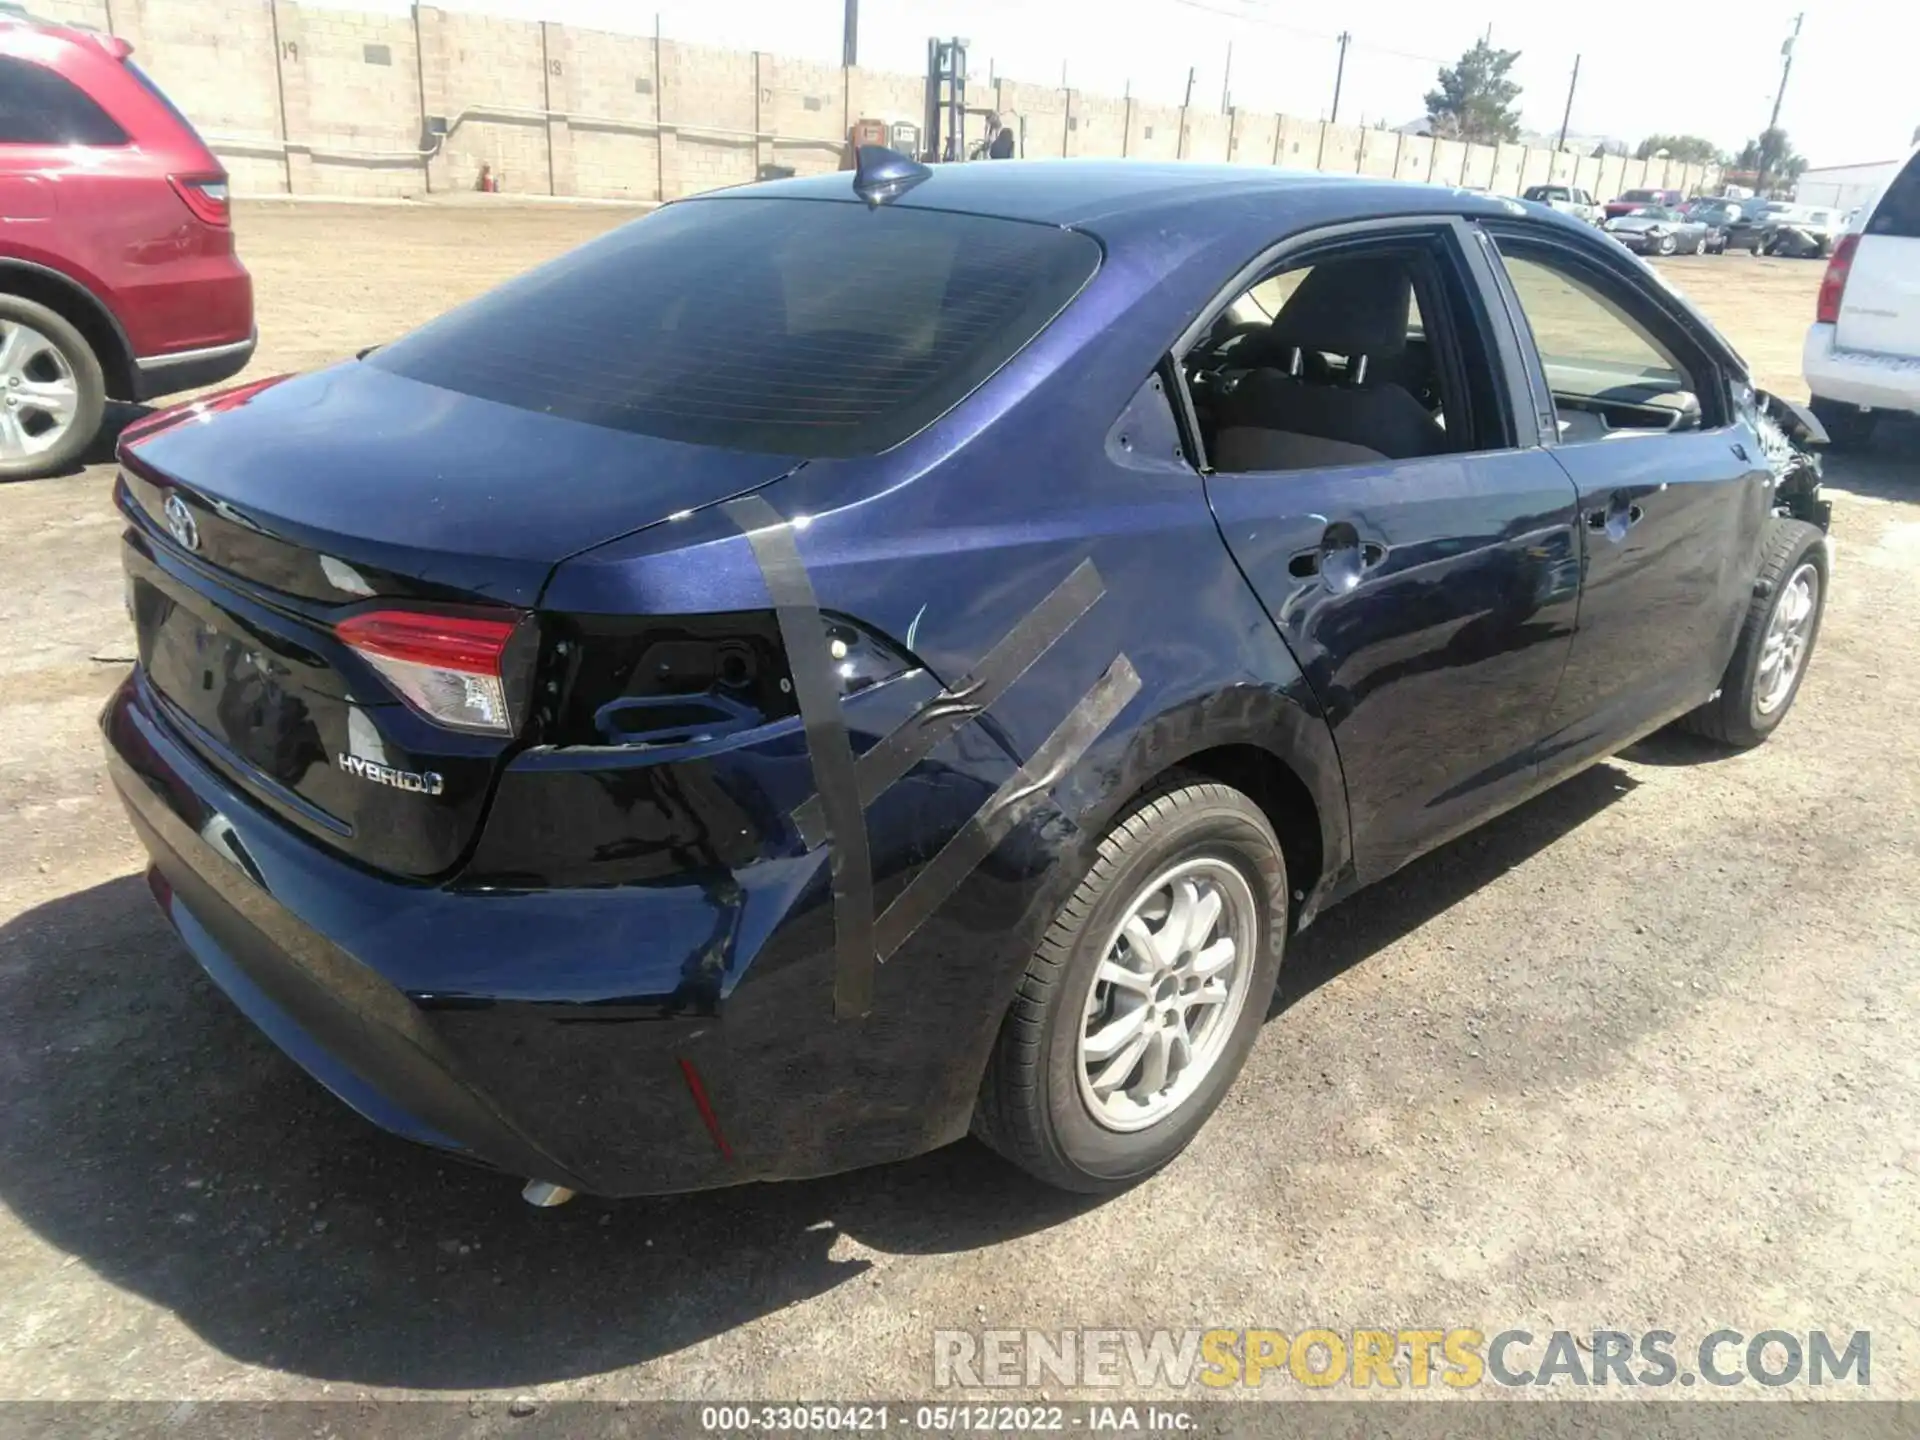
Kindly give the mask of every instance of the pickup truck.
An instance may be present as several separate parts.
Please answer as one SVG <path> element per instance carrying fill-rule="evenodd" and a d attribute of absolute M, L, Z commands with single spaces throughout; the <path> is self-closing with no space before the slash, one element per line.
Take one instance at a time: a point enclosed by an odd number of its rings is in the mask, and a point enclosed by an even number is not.
<path fill-rule="evenodd" d="M 1527 201 L 1543 204 L 1590 224 L 1599 224 L 1605 217 L 1602 207 L 1595 202 L 1588 191 L 1576 187 L 1548 184 L 1528 187 L 1521 197 Z"/>

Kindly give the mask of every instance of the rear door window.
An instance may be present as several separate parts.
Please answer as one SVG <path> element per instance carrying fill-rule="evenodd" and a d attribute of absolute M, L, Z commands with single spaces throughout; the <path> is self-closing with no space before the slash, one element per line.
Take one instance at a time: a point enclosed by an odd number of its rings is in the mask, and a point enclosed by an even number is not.
<path fill-rule="evenodd" d="M 40 65 L 14 57 L 0 56 L 0 144 L 115 146 L 128 144 L 128 135 L 96 102 L 65 78 Z"/>
<path fill-rule="evenodd" d="M 1865 234 L 1920 239 L 1920 150 L 1916 150 L 1896 177 L 1879 202 L 1865 227 Z"/>
<path fill-rule="evenodd" d="M 877 453 L 911 436 L 952 407 L 1037 335 L 1093 275 L 1102 253 L 1090 236 L 1054 227 L 930 210 L 821 201 L 737 198 L 683 201 L 588 244 L 376 353 L 365 362 L 415 380 L 533 411 L 673 440 L 776 454 L 830 457 Z"/>

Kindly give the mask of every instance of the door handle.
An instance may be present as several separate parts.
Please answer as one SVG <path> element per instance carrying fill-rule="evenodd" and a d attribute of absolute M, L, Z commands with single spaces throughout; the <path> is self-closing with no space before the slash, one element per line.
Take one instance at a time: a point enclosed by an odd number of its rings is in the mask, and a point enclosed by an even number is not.
<path fill-rule="evenodd" d="M 1362 541 L 1354 525 L 1345 521 L 1336 521 L 1326 527 L 1316 548 L 1296 553 L 1289 562 L 1289 574 L 1298 579 L 1308 579 L 1317 575 L 1325 588 L 1334 594 L 1343 594 L 1357 586 L 1368 571 L 1379 564 L 1386 554 L 1386 547 L 1376 542 Z"/>
<path fill-rule="evenodd" d="M 1291 557 L 1288 568 L 1291 576 L 1297 579 L 1310 579 L 1321 572 L 1323 553 L 1332 553 L 1322 547 L 1298 552 Z M 1374 542 L 1363 542 L 1359 549 L 1362 570 L 1370 570 L 1385 558 L 1385 547 Z"/>
<path fill-rule="evenodd" d="M 1644 513 L 1639 505 L 1631 502 L 1624 492 L 1614 492 L 1606 506 L 1589 511 L 1585 517 L 1587 528 L 1592 531 L 1606 534 L 1608 538 L 1616 542 L 1624 540 L 1629 530 L 1643 519 Z"/>

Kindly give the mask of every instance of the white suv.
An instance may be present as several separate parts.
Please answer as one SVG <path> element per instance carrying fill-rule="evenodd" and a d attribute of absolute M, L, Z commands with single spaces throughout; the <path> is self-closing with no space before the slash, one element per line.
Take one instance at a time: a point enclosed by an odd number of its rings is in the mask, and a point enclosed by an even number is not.
<path fill-rule="evenodd" d="M 1879 413 L 1920 414 L 1920 147 L 1916 149 L 1855 231 L 1841 238 L 1830 259 L 1819 293 L 1816 323 L 1809 329 L 1803 352 L 1803 371 L 1812 395 L 1812 407 L 1837 448 L 1864 445 Z"/>

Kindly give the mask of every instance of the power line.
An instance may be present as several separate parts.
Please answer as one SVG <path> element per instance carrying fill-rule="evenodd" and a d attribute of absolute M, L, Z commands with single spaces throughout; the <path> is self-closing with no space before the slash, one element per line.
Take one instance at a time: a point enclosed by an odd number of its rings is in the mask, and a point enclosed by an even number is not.
<path fill-rule="evenodd" d="M 1172 0 L 1172 3 L 1207 13 L 1283 32 L 1332 43 L 1340 42 L 1341 35 L 1288 24 L 1263 15 L 1241 10 L 1228 9 L 1204 0 Z M 1438 65 L 1455 63 L 1447 58 L 1419 52 L 1411 52 L 1356 39 L 1348 38 L 1355 47 L 1377 54 Z"/>

